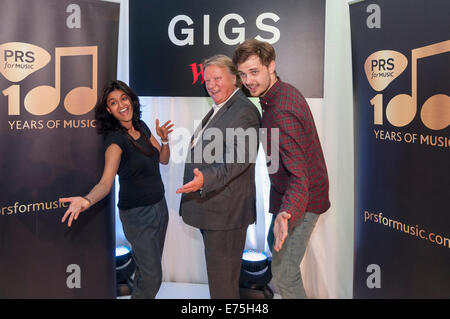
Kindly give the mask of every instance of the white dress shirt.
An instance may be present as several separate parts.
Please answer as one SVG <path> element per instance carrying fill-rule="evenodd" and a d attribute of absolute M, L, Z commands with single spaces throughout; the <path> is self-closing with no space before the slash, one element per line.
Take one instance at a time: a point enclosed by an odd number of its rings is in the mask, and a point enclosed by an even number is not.
<path fill-rule="evenodd" d="M 218 112 L 222 106 L 226 104 L 231 97 L 240 89 L 238 88 L 236 88 L 234 92 L 223 102 L 218 105 L 215 104 L 215 102 L 212 106 L 213 110 L 214 110 L 212 115 L 210 117 L 207 122 L 198 133 L 194 138 L 192 142 L 191 147 L 194 147 L 197 143 L 199 139 L 202 135 L 204 130 L 208 125 L 214 117 Z"/>

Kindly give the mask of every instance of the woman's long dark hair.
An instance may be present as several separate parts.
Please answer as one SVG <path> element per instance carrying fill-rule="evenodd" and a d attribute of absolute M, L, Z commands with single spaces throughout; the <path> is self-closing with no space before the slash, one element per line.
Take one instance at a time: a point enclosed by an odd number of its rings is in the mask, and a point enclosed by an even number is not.
<path fill-rule="evenodd" d="M 132 125 L 139 131 L 140 127 L 141 113 L 139 99 L 135 92 L 126 84 L 119 80 L 113 80 L 104 88 L 100 97 L 97 102 L 95 109 L 95 113 L 96 125 L 97 133 L 105 136 L 110 132 L 119 130 L 126 131 L 126 130 L 116 118 L 111 114 L 107 110 L 107 100 L 108 96 L 112 91 L 119 90 L 123 91 L 130 99 L 133 109 Z"/>

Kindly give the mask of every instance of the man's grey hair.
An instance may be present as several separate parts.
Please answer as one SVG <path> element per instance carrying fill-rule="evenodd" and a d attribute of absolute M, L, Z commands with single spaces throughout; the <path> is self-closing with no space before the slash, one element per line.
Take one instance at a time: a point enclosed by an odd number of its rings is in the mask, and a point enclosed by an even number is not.
<path fill-rule="evenodd" d="M 231 75 L 236 77 L 236 85 L 237 87 L 241 87 L 241 81 L 239 76 L 238 75 L 238 71 L 232 60 L 227 56 L 222 54 L 218 54 L 206 59 L 202 62 L 203 70 L 205 70 L 208 66 L 213 65 L 225 68 L 227 68 Z"/>

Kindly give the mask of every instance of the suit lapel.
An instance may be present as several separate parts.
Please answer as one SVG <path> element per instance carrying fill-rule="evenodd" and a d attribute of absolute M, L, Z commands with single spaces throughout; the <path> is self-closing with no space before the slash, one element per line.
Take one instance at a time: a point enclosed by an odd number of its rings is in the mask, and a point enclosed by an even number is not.
<path fill-rule="evenodd" d="M 194 138 L 198 135 L 207 122 L 208 124 L 207 127 L 212 127 L 219 121 L 221 117 L 229 108 L 239 96 L 243 94 L 242 90 L 238 89 L 235 93 L 220 109 L 211 121 L 208 123 L 208 121 L 212 115 L 214 111 L 213 107 L 205 116 L 202 120 L 201 125 L 198 126 L 195 131 L 191 138 L 190 143 L 191 147 L 190 148 L 192 152 L 194 148 L 192 145 Z M 206 128 L 206 127 L 205 127 L 202 133 L 202 135 Z"/>
<path fill-rule="evenodd" d="M 208 127 L 214 127 L 215 123 L 217 123 L 220 119 L 221 116 L 228 111 L 229 108 L 242 93 L 241 89 L 238 89 L 232 97 L 228 100 L 226 104 L 222 106 L 218 112 L 210 122 L 208 125 Z"/>
<path fill-rule="evenodd" d="M 191 138 L 190 143 L 191 145 L 195 137 L 206 123 L 207 123 L 209 119 L 212 115 L 214 111 L 212 107 L 211 109 L 205 116 L 202 120 L 201 125 L 198 126 L 195 131 Z"/>

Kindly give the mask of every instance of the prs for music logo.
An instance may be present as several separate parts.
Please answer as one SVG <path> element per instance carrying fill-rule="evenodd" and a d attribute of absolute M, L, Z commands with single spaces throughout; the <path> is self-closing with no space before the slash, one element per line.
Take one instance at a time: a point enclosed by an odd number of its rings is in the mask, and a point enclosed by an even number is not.
<path fill-rule="evenodd" d="M 23 102 L 26 110 L 32 115 L 41 116 L 49 114 L 55 110 L 60 103 L 61 97 L 61 58 L 69 56 L 80 56 L 85 55 L 92 56 L 92 87 L 77 87 L 71 90 L 64 98 L 64 106 L 68 113 L 75 115 L 82 115 L 87 113 L 93 109 L 97 99 L 98 69 L 97 46 L 86 46 L 82 47 L 55 47 L 55 67 L 54 84 L 38 86 L 32 89 L 26 94 Z M 50 54 L 45 50 L 35 45 L 18 42 L 11 42 L 0 45 L 0 72 L 8 81 L 16 83 L 22 81 L 31 74 L 46 66 L 50 62 L 51 58 Z M 14 84 L 2 91 L 3 95 L 8 98 L 8 115 L 21 115 L 20 102 L 20 85 Z"/>
<path fill-rule="evenodd" d="M 412 49 L 411 54 L 411 95 L 407 94 L 399 94 L 393 97 L 388 103 L 386 109 L 386 117 L 389 123 L 396 127 L 403 127 L 411 123 L 416 116 L 418 108 L 417 101 L 417 95 L 418 91 L 417 82 L 418 78 L 417 65 L 419 59 L 430 58 L 433 56 L 443 54 L 450 51 L 450 40 L 441 42 L 418 48 Z M 400 52 L 389 50 L 383 50 L 372 53 L 366 60 L 364 66 L 367 79 L 373 89 L 378 92 L 382 91 L 396 78 L 401 75 L 407 66 L 408 62 L 407 58 Z M 442 130 L 447 128 L 450 124 L 450 96 L 443 94 L 435 94 L 427 99 L 422 106 L 420 112 L 420 117 L 423 124 L 428 128 L 432 130 Z M 369 101 L 374 108 L 374 125 L 383 125 L 383 94 L 379 93 Z M 445 144 L 450 145 L 447 139 Z"/>

